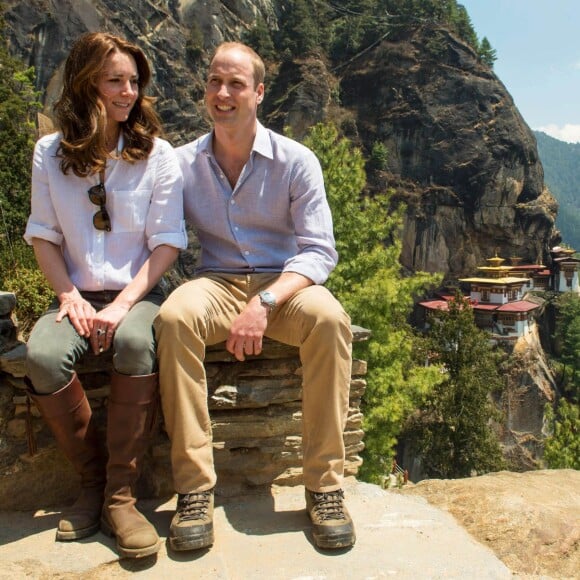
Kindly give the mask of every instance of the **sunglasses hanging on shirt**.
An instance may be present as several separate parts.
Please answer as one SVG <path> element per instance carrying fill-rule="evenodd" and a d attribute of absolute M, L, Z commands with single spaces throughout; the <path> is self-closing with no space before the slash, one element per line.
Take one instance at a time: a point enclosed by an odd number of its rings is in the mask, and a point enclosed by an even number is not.
<path fill-rule="evenodd" d="M 110 217 L 106 208 L 106 191 L 104 183 L 104 171 L 101 171 L 99 175 L 100 180 L 99 184 L 90 187 L 87 193 L 91 202 L 101 208 L 93 215 L 93 225 L 97 230 L 111 232 L 111 222 Z"/>

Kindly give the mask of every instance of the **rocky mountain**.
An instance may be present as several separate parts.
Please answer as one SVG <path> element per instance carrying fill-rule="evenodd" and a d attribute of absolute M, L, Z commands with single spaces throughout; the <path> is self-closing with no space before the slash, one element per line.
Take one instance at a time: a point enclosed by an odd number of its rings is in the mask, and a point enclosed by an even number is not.
<path fill-rule="evenodd" d="M 505 256 L 517 255 L 529 262 L 549 262 L 549 247 L 560 240 L 554 226 L 557 204 L 545 186 L 534 135 L 522 119 L 504 85 L 470 47 L 446 29 L 425 23 L 391 40 L 388 36 L 355 58 L 333 66 L 316 54 L 286 63 L 269 62 L 270 82 L 262 115 L 268 124 L 278 129 L 288 124 L 298 138 L 315 122 L 331 119 L 369 155 L 374 142 L 383 143 L 388 155 L 386 171 L 374 177 L 374 188 L 395 187 L 398 197 L 408 203 L 404 235 L 403 265 L 412 270 L 444 271 L 450 278 L 469 274 L 495 252 Z M 155 73 L 154 92 L 170 140 L 177 145 L 200 135 L 208 127 L 202 107 L 203 75 L 211 49 L 223 40 L 238 39 L 259 21 L 276 30 L 286 3 L 278 0 L 36 0 L 3 0 L 10 50 L 37 70 L 37 82 L 47 113 L 58 92 L 63 61 L 74 37 L 88 30 L 108 30 L 141 44 L 152 61 Z"/>

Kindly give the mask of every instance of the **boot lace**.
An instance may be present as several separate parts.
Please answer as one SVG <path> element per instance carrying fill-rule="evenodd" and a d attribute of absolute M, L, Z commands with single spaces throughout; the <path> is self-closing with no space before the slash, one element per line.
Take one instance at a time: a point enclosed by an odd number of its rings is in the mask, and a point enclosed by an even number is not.
<path fill-rule="evenodd" d="M 338 520 L 345 519 L 344 507 L 343 506 L 344 493 L 342 489 L 330 492 L 311 492 L 314 501 L 313 506 L 317 519 L 318 517 L 321 521 L 330 520 Z"/>
<path fill-rule="evenodd" d="M 213 490 L 186 494 L 179 494 L 177 506 L 177 511 L 180 521 L 201 520 L 205 518 L 209 509 L 212 493 L 213 495 Z"/>

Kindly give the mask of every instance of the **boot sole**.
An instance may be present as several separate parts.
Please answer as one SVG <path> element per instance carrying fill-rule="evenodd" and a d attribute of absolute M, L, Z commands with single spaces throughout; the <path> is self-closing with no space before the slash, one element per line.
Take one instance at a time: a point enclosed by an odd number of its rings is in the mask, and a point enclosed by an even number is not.
<path fill-rule="evenodd" d="M 123 546 L 117 541 L 116 544 L 117 550 L 120 558 L 140 558 L 149 556 L 156 553 L 161 549 L 162 541 L 159 537 L 155 544 L 140 548 L 127 548 Z M 110 525 L 103 518 L 100 523 L 101 531 L 108 536 L 116 538 L 116 535 Z"/>
<path fill-rule="evenodd" d="M 192 537 L 168 537 L 170 547 L 174 551 L 184 551 L 197 550 L 210 547 L 214 542 L 214 535 L 212 530 L 210 533 L 204 535 Z"/>
<path fill-rule="evenodd" d="M 56 541 L 62 541 L 66 542 L 85 538 L 93 535 L 99 531 L 100 525 L 98 521 L 96 523 L 88 527 L 80 529 L 68 531 L 62 531 L 57 529 L 56 534 Z"/>
<path fill-rule="evenodd" d="M 354 546 L 357 538 L 353 535 L 349 534 L 347 535 L 330 538 L 323 536 L 319 536 L 313 535 L 316 546 L 321 549 L 335 549 L 346 548 Z"/>

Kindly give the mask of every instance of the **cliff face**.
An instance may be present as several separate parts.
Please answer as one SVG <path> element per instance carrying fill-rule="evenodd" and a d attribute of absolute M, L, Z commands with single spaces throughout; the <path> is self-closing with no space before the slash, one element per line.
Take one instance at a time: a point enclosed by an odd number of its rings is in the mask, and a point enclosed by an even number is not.
<path fill-rule="evenodd" d="M 388 39 L 334 74 L 322 60 L 311 59 L 284 65 L 268 87 L 263 116 L 277 130 L 288 124 L 300 138 L 311 124 L 330 118 L 341 123 L 368 153 L 376 141 L 384 143 L 388 151 L 388 172 L 378 186 L 383 189 L 394 186 L 408 205 L 404 234 L 403 264 L 411 270 L 444 271 L 450 278 L 470 274 L 496 251 L 505 257 L 515 255 L 533 263 L 548 261 L 548 248 L 558 240 L 554 227 L 557 204 L 545 187 L 534 135 L 522 119 L 505 87 L 487 66 L 481 64 L 472 50 L 444 29 L 422 28 L 394 41 Z M 203 108 L 203 77 L 210 51 L 220 41 L 239 38 L 260 17 L 274 30 L 277 26 L 277 15 L 284 4 L 271 0 L 120 0 L 32 0 L 25 2 L 5 0 L 7 31 L 12 52 L 34 66 L 47 111 L 58 93 L 62 63 L 74 38 L 88 30 L 110 30 L 142 45 L 151 59 L 155 73 L 152 91 L 159 99 L 158 106 L 170 140 L 177 145 L 200 135 L 208 127 Z M 340 93 L 340 107 L 332 96 Z"/>
<path fill-rule="evenodd" d="M 535 137 L 520 115 L 505 87 L 489 68 L 479 62 L 474 52 L 444 29 L 423 28 L 396 42 L 385 41 L 379 48 L 363 57 L 345 72 L 342 82 L 341 103 L 355 112 L 362 141 L 368 145 L 378 140 L 386 145 L 388 152 L 388 169 L 392 174 L 385 185 L 395 185 L 409 205 L 405 227 L 403 262 L 409 269 L 447 272 L 454 276 L 470 273 L 496 252 L 504 256 L 521 256 L 525 261 L 542 262 L 547 260 L 558 205 L 543 184 L 543 171 L 537 152 Z M 438 39 L 440 46 L 433 55 L 433 39 Z"/>

